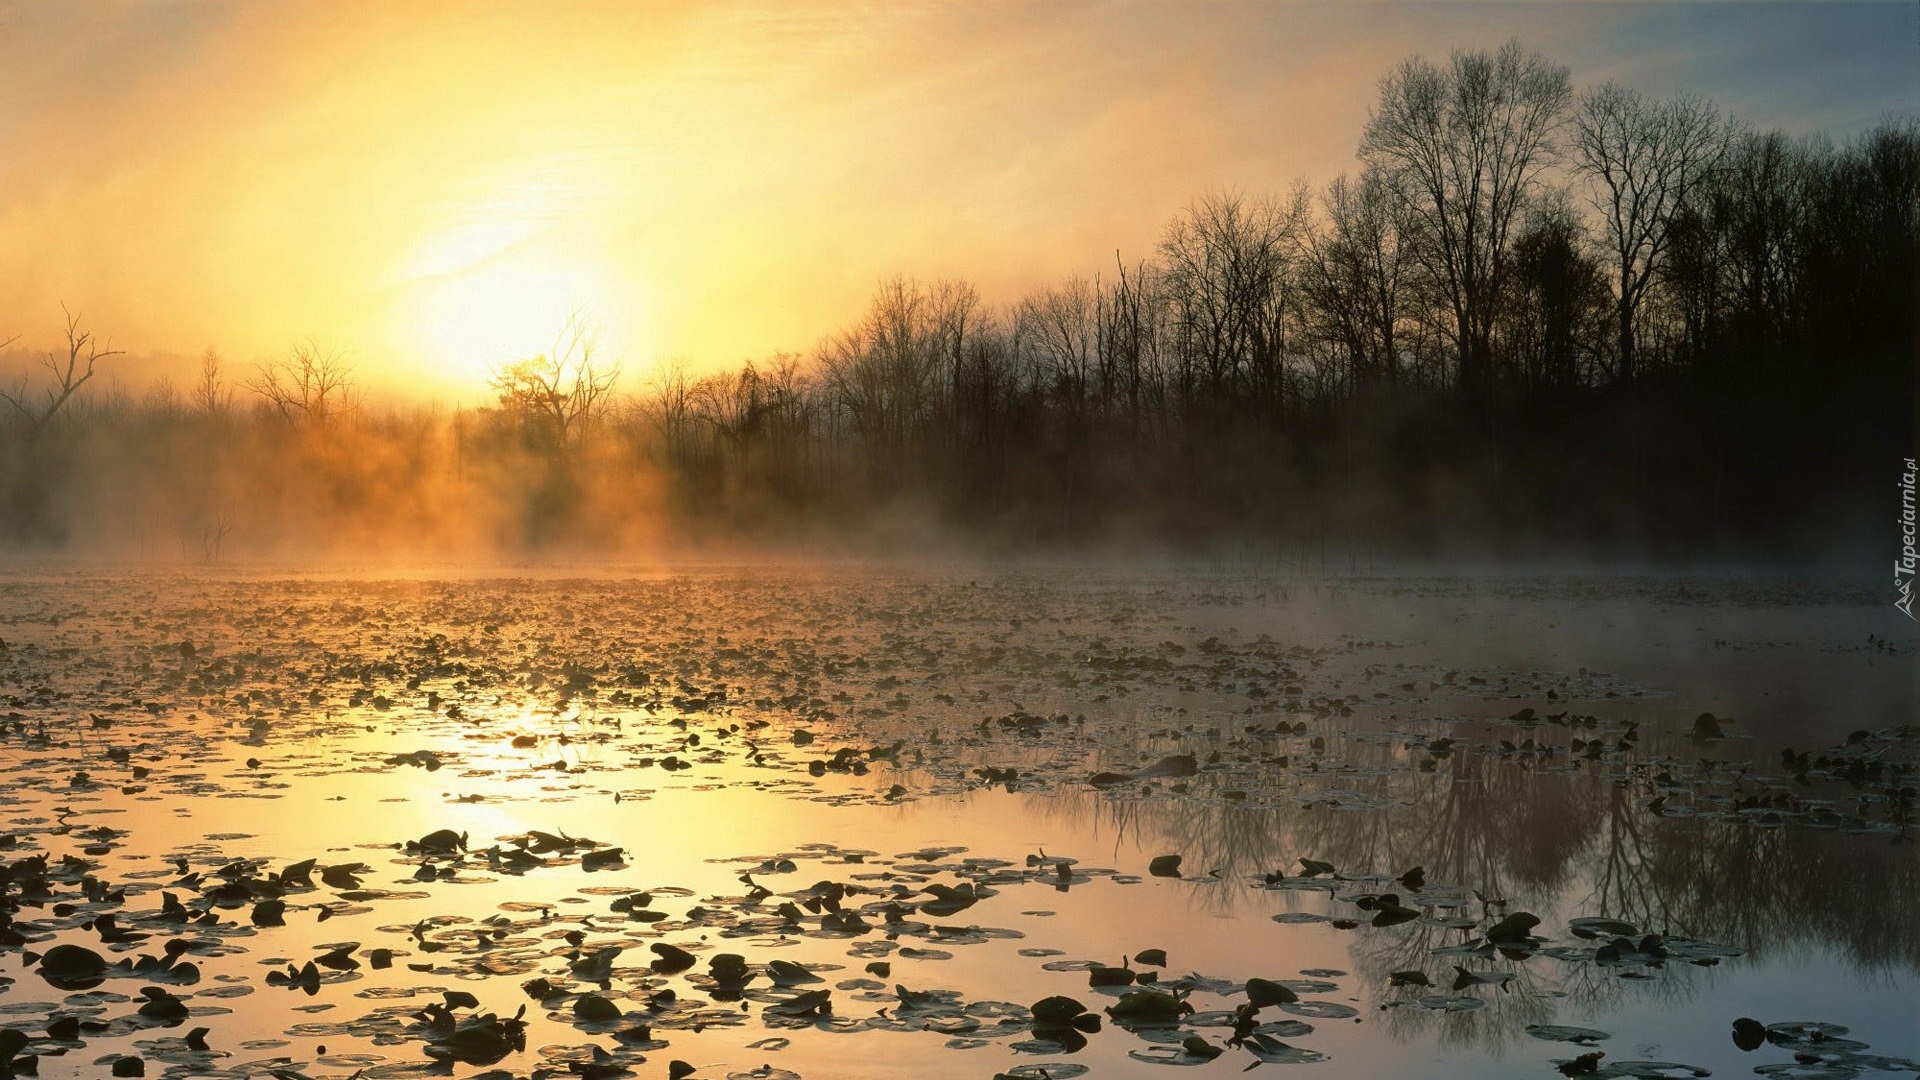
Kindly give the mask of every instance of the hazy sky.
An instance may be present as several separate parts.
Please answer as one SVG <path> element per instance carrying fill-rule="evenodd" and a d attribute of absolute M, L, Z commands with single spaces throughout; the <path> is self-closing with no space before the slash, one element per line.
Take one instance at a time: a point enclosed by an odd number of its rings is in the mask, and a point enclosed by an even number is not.
<path fill-rule="evenodd" d="M 1116 247 L 1137 259 L 1193 194 L 1223 187 L 1272 192 L 1348 170 L 1380 76 L 1402 56 L 1520 40 L 1571 68 L 1577 86 L 1615 78 L 1652 93 L 1698 90 L 1748 124 L 1846 135 L 1916 103 L 1920 13 L 1914 4 L 1069 3 L 613 4 L 86 3 L 81 0 L 0 0 L 0 335 L 42 349 L 59 327 L 62 300 L 130 351 L 195 356 L 210 345 L 241 366 L 311 335 L 341 347 L 369 382 L 445 393 L 480 382 L 490 361 L 540 349 L 570 306 L 586 308 L 632 373 L 678 355 L 701 367 L 813 344 L 857 313 L 883 275 L 968 276 L 995 302 L 1051 277 L 1110 269 Z"/>

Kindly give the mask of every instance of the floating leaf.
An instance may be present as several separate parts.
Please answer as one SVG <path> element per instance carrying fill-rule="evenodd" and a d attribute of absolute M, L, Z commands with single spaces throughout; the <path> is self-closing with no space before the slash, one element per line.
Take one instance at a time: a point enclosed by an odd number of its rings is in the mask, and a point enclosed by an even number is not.
<path fill-rule="evenodd" d="M 675 973 L 693 967 L 697 961 L 693 955 L 685 950 L 667 943 L 653 943 L 649 947 L 652 952 L 656 954 L 656 958 L 650 965 L 654 971 L 664 974 Z"/>
<path fill-rule="evenodd" d="M 1240 1045 L 1261 1062 L 1283 1064 L 1308 1064 L 1326 1060 L 1326 1055 L 1314 1051 L 1292 1046 L 1267 1034 L 1255 1033 L 1243 1038 Z"/>
<path fill-rule="evenodd" d="M 598 1022 L 617 1020 L 623 1015 L 620 1009 L 613 1001 L 595 994 L 581 996 L 573 1005 L 572 1010 L 575 1016 L 585 1021 Z"/>
<path fill-rule="evenodd" d="M 1064 996 L 1053 996 L 1038 1001 L 1031 1006 L 1031 1012 L 1036 1023 L 1047 1024 L 1068 1024 L 1076 1017 L 1086 1012 L 1086 1008 L 1080 1001 Z"/>
<path fill-rule="evenodd" d="M 1531 941 L 1531 931 L 1540 924 L 1540 918 L 1528 912 L 1520 911 L 1510 914 L 1489 927 L 1484 936 L 1487 940 L 1496 944 L 1523 944 Z"/>
<path fill-rule="evenodd" d="M 800 964 L 776 959 L 767 963 L 767 974 L 775 982 L 781 985 L 796 985 L 822 982 L 823 979 L 815 975 Z"/>
<path fill-rule="evenodd" d="M 1124 1024 L 1147 1025 L 1176 1024 L 1184 1016 L 1193 1011 L 1191 1006 L 1169 994 L 1151 990 L 1127 992 L 1117 1003 L 1104 1010 L 1116 1021 Z"/>
<path fill-rule="evenodd" d="M 82 946 L 63 944 L 51 948 L 41 959 L 38 971 L 46 981 L 61 989 L 75 990 L 92 988 L 105 979 L 109 965 L 99 954 Z"/>
<path fill-rule="evenodd" d="M 767 1007 L 767 1012 L 779 1015 L 796 1017 L 826 1015 L 831 1013 L 831 992 L 823 989 L 802 993 L 791 999 Z"/>
<path fill-rule="evenodd" d="M 1297 1002 L 1299 998 L 1298 993 L 1286 986 L 1274 981 L 1262 978 L 1249 978 L 1246 983 L 1246 992 L 1250 1003 L 1257 1008 Z"/>

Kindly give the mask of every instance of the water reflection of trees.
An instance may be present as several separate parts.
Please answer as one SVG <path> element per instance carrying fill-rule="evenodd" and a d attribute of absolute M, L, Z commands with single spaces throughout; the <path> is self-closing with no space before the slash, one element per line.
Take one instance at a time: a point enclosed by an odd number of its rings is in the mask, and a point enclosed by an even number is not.
<path fill-rule="evenodd" d="M 1780 959 L 1815 953 L 1842 957 L 1862 971 L 1892 974 L 1920 971 L 1920 924 L 1911 919 L 1911 899 L 1920 888 L 1920 863 L 1908 841 L 1793 825 L 1775 828 L 1655 815 L 1617 769 L 1539 765 L 1462 746 L 1428 772 L 1408 765 L 1404 751 L 1348 746 L 1349 767 L 1336 783 L 1385 809 L 1339 809 L 1311 800 L 1316 786 L 1276 769 L 1268 791 L 1253 791 L 1245 806 L 1200 793 L 1129 798 L 1077 789 L 1036 801 L 1035 812 L 1138 836 L 1142 848 L 1182 852 L 1190 871 L 1217 870 L 1228 879 L 1297 867 L 1301 855 L 1330 862 L 1346 873 L 1396 874 L 1421 865 L 1429 881 L 1451 883 L 1541 914 L 1544 933 L 1564 935 L 1566 919 L 1579 916 L 1618 917 L 1646 929 L 1734 946 L 1758 958 Z M 1410 968 L 1448 972 L 1451 963 L 1430 950 L 1462 940 L 1463 932 L 1414 923 L 1377 931 L 1356 930 L 1353 958 L 1371 985 L 1385 986 L 1387 972 Z M 1620 990 L 1622 981 L 1606 969 L 1537 957 L 1521 965 L 1514 991 L 1551 989 L 1596 1006 Z M 1237 912 L 1272 904 L 1272 894 L 1253 889 L 1196 889 L 1194 902 Z M 1433 1023 L 1462 1033 L 1486 1029 L 1485 1014 L 1447 1015 L 1408 1009 L 1389 1012 L 1393 1024 Z M 1665 993 L 1685 994 L 1687 978 L 1656 979 Z M 1530 997 L 1516 993 L 1491 995 L 1505 1011 Z"/>

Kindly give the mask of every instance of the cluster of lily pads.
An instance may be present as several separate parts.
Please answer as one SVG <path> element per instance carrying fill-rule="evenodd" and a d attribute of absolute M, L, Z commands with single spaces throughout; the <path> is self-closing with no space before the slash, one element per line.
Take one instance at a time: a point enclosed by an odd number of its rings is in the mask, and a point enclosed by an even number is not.
<path fill-rule="evenodd" d="M 490 838 L 452 827 L 384 839 L 383 854 L 234 853 L 218 835 L 190 854 L 168 853 L 106 815 L 222 797 L 235 809 L 341 772 L 436 778 L 421 798 L 456 805 L 539 797 L 644 802 L 658 783 L 746 783 L 793 798 L 870 808 L 995 791 L 1090 799 L 1109 806 L 1206 803 L 1241 810 L 1394 812 L 1406 790 L 1451 785 L 1463 763 L 1523 777 L 1585 778 L 1631 791 L 1644 814 L 1702 828 L 1811 828 L 1902 838 L 1914 823 L 1914 733 L 1910 725 L 1863 729 L 1834 745 L 1755 762 L 1725 717 L 1663 731 L 1604 704 L 1656 695 L 1610 674 L 1436 670 L 1396 661 L 1392 642 L 1348 637 L 1312 646 L 1250 635 L 1199 635 L 1135 591 L 1066 594 L 1040 585 L 985 600 L 962 586 L 899 590 L 877 604 L 751 579 L 640 590 L 599 583 L 499 583 L 488 588 L 211 582 L 86 603 L 15 594 L 0 664 L 0 751 L 10 755 L 12 831 L 0 841 L 0 953 L 69 999 L 45 1007 L 0 974 L 0 1076 L 21 1075 L 101 1041 L 117 1048 L 94 1066 L 113 1075 L 314 1075 L 415 1076 L 474 1066 L 490 1076 L 706 1075 L 668 1052 L 683 1034 L 757 1026 L 746 1048 L 770 1060 L 726 1075 L 777 1080 L 779 1052 L 806 1032 L 929 1032 L 956 1050 L 995 1046 L 1036 1058 L 1001 1075 L 1069 1077 L 1087 1068 L 1065 1059 L 1119 1032 L 1133 1062 L 1175 1066 L 1316 1063 L 1314 1021 L 1357 1020 L 1360 994 L 1390 1010 L 1469 1015 L 1512 993 L 1517 971 L 1549 962 L 1645 982 L 1742 956 L 1743 948 L 1604 914 L 1546 927 L 1489 881 L 1446 885 L 1419 868 L 1354 872 L 1314 855 L 1254 872 L 1188 871 L 1174 852 L 1125 873 L 1043 853 L 988 859 L 948 846 L 883 855 L 826 844 L 739 860 L 739 892 L 713 896 L 633 877 L 668 877 L 624 834 L 605 841 L 538 829 Z M 1175 974 L 1166 949 L 1135 947 L 1098 959 L 1021 946 L 996 996 L 980 999 L 892 973 L 901 961 L 940 961 L 967 947 L 1014 948 L 1022 931 L 972 922 L 1006 895 L 1158 879 L 1312 899 L 1274 919 L 1372 935 L 1437 934 L 1422 963 L 1361 980 L 1334 969 Z M 1829 1024 L 1759 1024 L 1759 1045 L 1793 1051 L 1803 1080 L 1892 1065 Z M 219 1018 L 257 986 L 275 997 L 286 1037 L 335 1046 L 309 1059 L 245 1055 L 292 1048 L 285 1040 L 235 1038 Z M 1672 1063 L 1609 1060 L 1591 1050 L 1557 1063 L 1566 1076 L 1697 1076 Z M 487 913 L 460 908 L 460 886 L 526 879 L 526 897 Z M 453 901 L 456 913 L 368 927 L 374 913 L 425 901 Z M 1536 1023 L 1527 1034 L 1584 1048 L 1606 1033 Z M 1084 990 L 1030 999 L 1039 972 L 1085 978 Z M 353 1000 L 369 1009 L 347 1020 L 295 1012 Z M 349 937 L 307 949 L 311 928 L 337 920 Z M 529 1034 L 559 1029 L 579 1042 L 529 1046 Z M 827 875 L 787 889 L 775 883 L 818 865 Z M 694 620 L 733 586 L 732 610 Z M 240 956 L 277 947 L 278 954 L 243 972 Z M 799 941 L 815 960 L 776 955 Z"/>

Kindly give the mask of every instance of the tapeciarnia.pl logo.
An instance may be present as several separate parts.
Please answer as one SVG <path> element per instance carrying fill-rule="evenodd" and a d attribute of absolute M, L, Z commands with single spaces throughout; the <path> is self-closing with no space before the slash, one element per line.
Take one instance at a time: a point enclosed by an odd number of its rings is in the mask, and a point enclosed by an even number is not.
<path fill-rule="evenodd" d="M 1911 619 L 1915 619 L 1913 608 L 1913 588 L 1916 569 L 1916 520 L 1915 497 L 1916 459 L 1904 459 L 1904 469 L 1900 480 L 1901 498 L 1900 526 L 1902 539 L 1901 555 L 1894 564 L 1895 584 L 1898 596 L 1894 605 Z"/>

